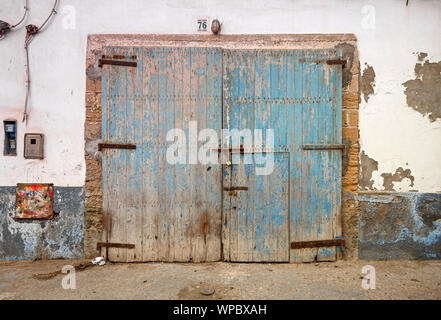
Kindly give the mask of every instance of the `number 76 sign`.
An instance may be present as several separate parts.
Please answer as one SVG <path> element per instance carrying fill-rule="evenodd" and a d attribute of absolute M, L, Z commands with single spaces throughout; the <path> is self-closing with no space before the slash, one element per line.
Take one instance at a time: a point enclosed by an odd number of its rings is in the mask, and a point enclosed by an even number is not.
<path fill-rule="evenodd" d="M 197 19 L 196 30 L 198 32 L 207 32 L 209 27 L 209 22 L 210 18 L 209 17 L 205 17 L 203 18 L 199 18 Z"/>

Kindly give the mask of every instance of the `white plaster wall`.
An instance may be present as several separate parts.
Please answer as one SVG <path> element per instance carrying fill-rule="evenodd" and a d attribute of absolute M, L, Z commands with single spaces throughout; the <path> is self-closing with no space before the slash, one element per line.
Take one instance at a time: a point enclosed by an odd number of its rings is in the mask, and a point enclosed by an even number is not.
<path fill-rule="evenodd" d="M 417 190 L 424 192 L 441 191 L 441 120 L 433 122 L 407 106 L 402 83 L 414 77 L 413 71 L 417 58 L 415 52 L 427 52 L 431 61 L 441 61 L 441 1 L 411 0 L 406 8 L 406 0 L 374 1 L 324 0 L 272 0 L 239 1 L 231 0 L 150 0 L 130 0 L 126 1 L 106 0 L 60 0 L 56 17 L 44 32 L 36 36 L 30 46 L 31 81 L 30 117 L 27 125 L 19 123 L 18 157 L 0 157 L 0 185 L 13 185 L 19 182 L 50 182 L 62 186 L 82 186 L 85 178 L 84 147 L 84 133 L 85 59 L 87 35 L 94 33 L 194 33 L 196 18 L 207 16 L 219 18 L 223 23 L 223 33 L 233 34 L 276 33 L 355 33 L 358 39 L 361 68 L 367 63 L 374 68 L 376 75 L 375 94 L 360 105 L 360 148 L 379 163 L 379 171 L 373 173 L 374 185 L 379 190 L 383 189 L 381 172 L 394 172 L 398 167 L 409 168 L 416 179 L 412 188 L 406 180 L 394 186 L 400 191 Z M 24 100 L 24 60 L 23 43 L 26 29 L 21 28 L 0 41 L 0 119 L 21 119 Z M 24 132 L 40 132 L 45 134 L 45 160 L 24 160 L 23 155 L 23 136 Z M 22 13 L 24 0 L 0 0 L 0 19 L 12 22 L 17 21 Z M 25 23 L 41 24 L 50 10 L 53 0 L 30 0 L 30 14 Z M 69 18 L 74 8 L 76 26 L 74 30 L 63 28 Z M 0 134 L 0 149 L 3 150 L 3 128 Z M 369 23 L 370 16 L 375 12 L 375 25 Z"/>

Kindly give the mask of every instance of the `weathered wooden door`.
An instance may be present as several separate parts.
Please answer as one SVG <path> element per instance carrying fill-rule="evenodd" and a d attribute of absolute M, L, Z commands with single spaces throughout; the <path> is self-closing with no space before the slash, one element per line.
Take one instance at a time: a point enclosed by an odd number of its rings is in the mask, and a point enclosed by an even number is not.
<path fill-rule="evenodd" d="M 243 161 L 224 167 L 224 192 L 223 237 L 224 259 L 232 261 L 254 261 L 295 262 L 336 260 L 336 246 L 295 249 L 290 249 L 290 243 L 320 240 L 332 240 L 342 235 L 339 223 L 341 193 L 341 140 L 341 65 L 327 65 L 328 60 L 338 58 L 339 51 L 331 50 L 224 50 L 223 55 L 224 80 L 223 85 L 224 108 L 223 127 L 230 129 L 273 129 L 274 144 L 266 140 L 264 131 L 262 141 L 254 140 L 252 147 L 241 151 L 239 145 L 239 155 L 232 153 Z M 274 169 L 266 175 L 256 175 L 256 165 L 264 163 L 263 159 L 273 157 Z"/>
<path fill-rule="evenodd" d="M 200 129 L 209 128 L 220 131 L 222 120 L 222 62 L 221 50 L 214 48 L 137 48 L 111 47 L 105 49 L 105 55 L 108 59 L 137 61 L 137 66 L 103 65 L 102 89 L 103 95 L 103 116 L 102 139 L 109 144 L 135 144 L 137 149 L 103 149 L 103 207 L 105 222 L 108 259 L 112 261 L 216 261 L 221 259 L 222 165 L 189 163 L 189 157 L 195 157 L 186 150 L 186 162 L 172 164 L 167 161 L 167 133 L 172 129 L 182 129 L 188 139 L 191 121 Z M 116 243 L 134 245 L 134 248 L 115 247 Z"/>
<path fill-rule="evenodd" d="M 103 205 L 108 259 L 114 261 L 215 261 L 223 258 L 229 261 L 294 262 L 336 260 L 336 246 L 290 249 L 292 243 L 321 240 L 331 240 L 342 236 L 339 222 L 341 193 L 341 126 L 341 66 L 326 64 L 327 60 L 339 58 L 339 52 L 332 50 L 223 50 L 212 48 L 138 48 L 110 47 L 105 50 L 106 59 L 137 61 L 136 67 L 103 64 L 103 142 L 110 144 L 133 144 L 137 149 L 103 149 Z M 231 164 L 201 164 L 197 156 L 189 151 L 191 130 L 214 129 L 221 138 L 220 128 L 241 130 L 250 129 L 253 143 L 240 150 L 241 139 L 230 151 Z M 181 129 L 187 140 L 185 162 L 171 163 L 167 160 L 168 146 L 167 135 L 171 129 Z M 255 129 L 262 129 L 261 138 L 256 140 Z M 197 141 L 197 148 L 205 142 Z"/>

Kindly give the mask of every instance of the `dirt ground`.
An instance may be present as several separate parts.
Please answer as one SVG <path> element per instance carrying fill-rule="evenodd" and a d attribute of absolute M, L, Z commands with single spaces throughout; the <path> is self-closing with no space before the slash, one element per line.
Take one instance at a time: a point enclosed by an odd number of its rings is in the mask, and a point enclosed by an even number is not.
<path fill-rule="evenodd" d="M 441 299 L 441 261 L 340 261 L 332 263 L 292 264 L 244 264 L 223 262 L 198 264 L 176 263 L 135 263 L 131 264 L 109 263 L 103 266 L 93 266 L 89 260 L 53 260 L 41 261 L 0 262 L 0 299 L 220 299 L 285 299 Z M 362 268 L 366 265 L 374 266 L 376 275 L 376 289 L 366 290 L 362 288 Z M 66 275 L 61 273 L 61 268 L 66 265 L 76 266 L 76 289 L 63 290 L 62 281 Z M 207 288 L 214 289 L 214 293 L 208 296 L 202 295 L 200 291 Z"/>

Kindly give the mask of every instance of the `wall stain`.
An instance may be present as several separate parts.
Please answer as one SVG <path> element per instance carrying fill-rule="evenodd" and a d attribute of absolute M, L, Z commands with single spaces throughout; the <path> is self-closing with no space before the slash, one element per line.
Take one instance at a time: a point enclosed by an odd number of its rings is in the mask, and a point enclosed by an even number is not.
<path fill-rule="evenodd" d="M 359 185 L 361 190 L 373 190 L 373 185 L 374 181 L 372 179 L 372 174 L 373 172 L 378 170 L 378 161 L 375 160 L 366 155 L 364 151 L 360 154 L 360 164 Z"/>
<path fill-rule="evenodd" d="M 418 59 L 419 61 L 423 61 L 428 55 L 428 54 L 423 52 L 419 52 L 418 55 Z"/>
<path fill-rule="evenodd" d="M 102 55 L 102 53 L 103 52 L 94 50 L 92 51 L 95 56 L 95 60 L 94 63 L 87 67 L 86 71 L 86 75 L 89 79 L 93 81 L 101 79 L 102 73 L 102 68 L 99 67 L 99 59 L 101 59 Z"/>
<path fill-rule="evenodd" d="M 366 66 L 361 77 L 360 86 L 360 90 L 364 97 L 365 102 L 367 102 L 371 94 L 374 94 L 375 78 L 375 72 L 372 66 L 370 66 L 367 64 L 365 64 Z"/>
<path fill-rule="evenodd" d="M 382 176 L 384 180 L 383 182 L 384 190 L 390 191 L 394 191 L 393 181 L 394 182 L 401 182 L 404 178 L 408 178 L 411 181 L 410 186 L 413 187 L 415 178 L 411 175 L 411 170 L 409 169 L 404 170 L 402 167 L 398 167 L 400 168 L 397 168 L 394 174 L 390 173 L 382 173 L 381 176 Z"/>
<path fill-rule="evenodd" d="M 428 115 L 430 121 L 433 122 L 441 118 L 441 62 L 430 62 L 426 59 L 424 63 L 420 62 L 428 55 L 425 53 L 419 53 L 418 59 L 420 60 L 415 66 L 414 70 L 416 78 L 412 80 L 405 81 L 402 85 L 406 88 L 404 92 L 406 96 L 407 105 L 423 115 Z"/>
<path fill-rule="evenodd" d="M 343 88 L 347 87 L 351 83 L 353 74 L 352 74 L 351 70 L 353 65 L 354 60 L 355 48 L 354 46 L 348 43 L 342 43 L 335 46 L 336 49 L 340 49 L 342 53 L 342 59 L 346 61 L 346 65 L 343 69 L 342 78 L 342 86 Z"/>

